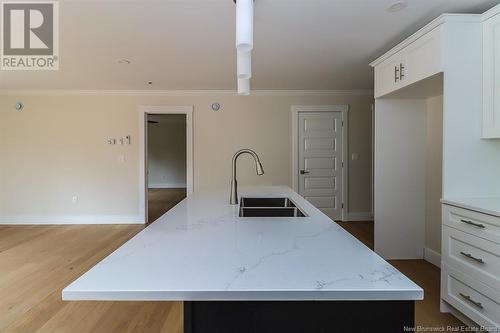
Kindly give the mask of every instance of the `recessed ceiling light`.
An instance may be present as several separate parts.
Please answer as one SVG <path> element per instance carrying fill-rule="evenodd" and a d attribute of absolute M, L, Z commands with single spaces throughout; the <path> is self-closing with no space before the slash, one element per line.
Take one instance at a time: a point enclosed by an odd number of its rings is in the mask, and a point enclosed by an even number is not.
<path fill-rule="evenodd" d="M 127 59 L 123 58 L 124 59 L 120 59 L 116 62 L 119 64 L 122 64 L 127 65 L 131 64 L 131 61 Z"/>
<path fill-rule="evenodd" d="M 406 8 L 408 5 L 406 1 L 396 1 L 392 3 L 387 7 L 387 11 L 392 12 L 397 12 L 402 10 Z"/>

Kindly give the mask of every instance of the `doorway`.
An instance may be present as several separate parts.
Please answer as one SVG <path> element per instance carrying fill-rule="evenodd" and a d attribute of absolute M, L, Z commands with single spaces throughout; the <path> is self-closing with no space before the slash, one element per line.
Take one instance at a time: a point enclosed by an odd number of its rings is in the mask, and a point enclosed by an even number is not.
<path fill-rule="evenodd" d="M 340 105 L 336 106 L 292 106 L 293 118 L 293 188 L 303 197 L 333 220 L 346 220 L 347 207 L 347 117 L 348 105 Z"/>
<path fill-rule="evenodd" d="M 140 129 L 144 130 L 140 135 L 141 140 L 140 145 L 141 149 L 140 178 L 141 197 L 140 208 L 143 213 L 145 223 L 151 223 L 158 219 L 181 201 L 192 192 L 193 185 L 192 178 L 192 107 L 183 107 L 152 106 L 140 108 Z"/>
<path fill-rule="evenodd" d="M 147 137 L 146 141 L 147 145 L 146 149 L 147 153 L 147 175 L 146 179 L 147 185 L 147 200 L 148 222 L 153 222 L 186 197 L 187 190 L 186 171 L 186 114 L 147 114 Z"/>

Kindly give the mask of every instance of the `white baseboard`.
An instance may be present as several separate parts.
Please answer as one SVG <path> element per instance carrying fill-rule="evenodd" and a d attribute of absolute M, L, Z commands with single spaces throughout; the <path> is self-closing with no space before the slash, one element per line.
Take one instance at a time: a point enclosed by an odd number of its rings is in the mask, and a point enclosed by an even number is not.
<path fill-rule="evenodd" d="M 425 260 L 434 265 L 438 267 L 441 267 L 441 254 L 429 248 L 425 247 L 424 250 L 424 260 Z"/>
<path fill-rule="evenodd" d="M 371 213 L 372 212 L 349 212 L 347 221 L 373 221 L 373 217 Z"/>
<path fill-rule="evenodd" d="M 83 225 L 88 224 L 88 225 L 101 224 L 145 224 L 144 217 L 140 216 L 112 216 L 105 215 L 101 216 L 49 216 L 45 217 L 27 216 L 0 217 L 0 225 L 66 225 L 79 224 Z"/>
<path fill-rule="evenodd" d="M 164 189 L 173 188 L 187 188 L 187 184 L 182 184 L 162 183 L 159 183 L 155 184 L 148 184 L 148 188 L 151 189 L 161 189 L 166 188 Z"/>

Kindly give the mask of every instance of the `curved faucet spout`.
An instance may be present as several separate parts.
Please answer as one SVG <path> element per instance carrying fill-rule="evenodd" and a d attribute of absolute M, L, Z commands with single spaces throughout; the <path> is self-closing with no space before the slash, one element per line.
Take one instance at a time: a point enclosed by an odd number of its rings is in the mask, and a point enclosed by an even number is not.
<path fill-rule="evenodd" d="M 236 173 L 237 158 L 243 154 L 250 154 L 254 159 L 256 166 L 256 171 L 257 175 L 263 175 L 264 171 L 262 165 L 258 156 L 253 150 L 249 149 L 241 149 L 235 153 L 232 159 L 232 177 L 231 184 L 230 205 L 237 205 L 238 201 L 237 182 L 236 177 L 237 171 Z"/>

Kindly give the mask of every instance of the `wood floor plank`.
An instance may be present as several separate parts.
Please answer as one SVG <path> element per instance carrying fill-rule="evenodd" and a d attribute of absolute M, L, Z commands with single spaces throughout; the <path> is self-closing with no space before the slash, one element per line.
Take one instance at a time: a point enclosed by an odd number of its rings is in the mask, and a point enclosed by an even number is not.
<path fill-rule="evenodd" d="M 168 189 L 148 189 L 148 221 L 152 223 L 181 201 L 187 196 L 186 188 L 172 188 Z"/>

